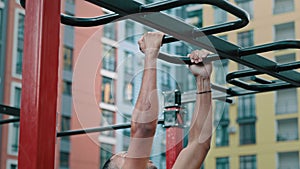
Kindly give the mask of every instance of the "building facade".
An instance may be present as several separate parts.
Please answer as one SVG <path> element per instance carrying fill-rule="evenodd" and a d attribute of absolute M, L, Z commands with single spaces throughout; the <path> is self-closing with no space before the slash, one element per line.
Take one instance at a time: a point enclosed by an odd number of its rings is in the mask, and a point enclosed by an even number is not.
<path fill-rule="evenodd" d="M 209 168 L 224 169 L 230 168 L 235 169 L 283 168 L 299 168 L 299 128 L 299 119 L 300 115 L 299 104 L 299 89 L 293 88 L 279 91 L 237 97 L 234 104 L 225 106 L 220 110 L 218 110 L 218 103 L 215 104 L 215 128 L 211 150 L 205 162 L 205 167 Z M 218 36 L 242 47 L 247 47 L 281 40 L 294 39 L 300 39 L 300 21 L 298 16 L 300 14 L 299 1 L 291 0 L 270 0 L 266 1 L 246 0 L 232 0 L 231 2 L 246 10 L 249 14 L 251 19 L 249 25 L 242 29 L 230 32 L 220 33 Z M 203 20 L 204 26 L 227 22 L 235 19 L 232 16 L 217 8 L 206 6 L 203 9 Z M 300 59 L 300 51 L 289 49 L 264 53 L 260 54 L 279 63 L 285 63 L 295 61 Z M 222 66 L 225 73 L 243 69 L 248 68 L 230 61 L 224 61 Z M 217 71 L 219 66 L 215 64 L 215 79 L 221 78 Z"/>
<path fill-rule="evenodd" d="M 57 111 L 58 119 L 57 130 L 62 131 L 130 122 L 131 114 L 139 92 L 143 67 L 143 54 L 138 50 L 137 41 L 142 34 L 153 30 L 131 20 L 124 20 L 92 28 L 84 28 L 61 25 L 60 71 L 58 106 Z M 299 169 L 299 135 L 300 125 L 299 88 L 290 89 L 234 98 L 235 102 L 231 105 L 218 101 L 214 101 L 214 123 L 215 127 L 211 149 L 202 168 L 228 169 L 285 168 Z M 249 12 L 251 20 L 247 27 L 234 31 L 221 33 L 217 36 L 243 47 L 247 47 L 285 39 L 300 39 L 300 3 L 295 0 L 270 0 L 266 1 L 246 0 L 229 0 Z M 21 91 L 24 20 L 25 12 L 20 6 L 17 0 L 0 0 L 0 103 L 20 108 L 21 98 Z M 130 130 L 127 129 L 68 137 L 57 138 L 56 161 L 56 168 L 65 169 L 89 168 L 94 169 L 101 168 L 106 160 L 114 153 L 127 150 L 129 143 Z M 72 88 L 78 63 L 91 40 L 93 44 L 93 50 L 88 52 L 99 56 L 99 63 L 95 76 L 94 85 L 95 98 L 99 114 L 93 114 L 94 109 L 88 109 L 83 113 L 76 110 L 74 100 L 73 91 L 77 92 L 78 88 Z M 181 18 L 197 27 L 217 24 L 236 19 L 219 8 L 202 5 L 190 5 L 166 11 L 167 13 Z M 185 66 L 176 66 L 163 62 L 158 62 L 158 86 L 162 100 L 162 92 L 178 89 L 183 92 L 195 90 L 193 75 L 188 70 Z M 17 169 L 18 139 L 19 123 L 12 123 L 1 126 L 0 157 L 0 169 Z M 62 2 L 62 12 L 71 15 L 88 17 L 102 15 L 111 12 L 83 1 L 67 0 Z M 225 76 L 228 72 L 248 68 L 228 60 L 224 60 L 214 63 L 213 79 L 215 84 L 226 85 Z M 160 168 L 165 168 L 165 130 L 159 124 L 151 159 Z M 296 50 L 282 50 L 261 54 L 280 63 L 290 62 L 300 59 L 300 52 Z M 172 54 L 184 56 L 193 50 L 188 44 L 177 42 L 162 46 L 162 51 Z M 193 103 L 186 103 L 188 125 L 193 109 Z M 140 1 L 146 4 L 154 2 L 153 0 Z M 2 119 L 12 118 L 5 115 L 0 115 Z M 82 89 L 82 94 L 91 91 Z"/>
<path fill-rule="evenodd" d="M 22 61 L 23 55 L 24 25 L 25 11 L 20 5 L 18 0 L 9 1 L 7 0 L 1 0 L 0 3 L 0 104 L 8 105 L 14 107 L 19 108 L 21 103 L 22 77 Z M 91 37 L 99 28 L 91 28 L 86 31 L 71 26 L 67 26 L 62 24 L 60 37 L 59 72 L 58 95 L 57 104 L 57 132 L 75 129 L 80 129 L 84 126 L 78 124 L 78 119 L 73 106 L 72 88 L 73 78 L 76 60 L 85 41 Z M 90 135 L 83 135 L 76 137 L 67 137 L 57 138 L 56 147 L 55 168 L 61 169 L 78 168 L 91 168 L 98 169 L 100 164 L 99 161 L 99 145 L 92 142 Z M 1 144 L 0 169 L 16 169 L 17 165 L 19 141 L 19 123 L 1 124 Z M 61 7 L 61 11 L 69 15 L 80 15 L 82 14 L 99 15 L 103 14 L 102 10 L 90 4 L 72 0 L 67 0 L 62 2 Z M 97 121 L 98 122 L 90 125 L 100 126 L 100 114 Z M 7 119 L 12 117 L 5 115 L 1 115 L 0 119 Z M 82 7 L 77 8 L 76 3 Z M 100 91 L 100 84 L 98 88 Z"/>
<path fill-rule="evenodd" d="M 1 56 L 1 86 L 1 104 L 7 105 L 19 108 L 21 101 L 21 89 L 22 65 L 23 45 L 24 19 L 25 13 L 18 3 L 18 1 L 0 1 L 0 8 L 1 12 L 0 16 L 1 23 L 1 40 L 0 44 Z M 13 169 L 17 167 L 18 142 L 19 138 L 18 136 L 19 132 L 19 123 L 11 123 L 0 126 L 2 130 L 1 135 L 1 157 L 0 168 L 4 168 Z M 2 115 L 1 119 L 5 119 L 12 118 L 6 115 Z"/>

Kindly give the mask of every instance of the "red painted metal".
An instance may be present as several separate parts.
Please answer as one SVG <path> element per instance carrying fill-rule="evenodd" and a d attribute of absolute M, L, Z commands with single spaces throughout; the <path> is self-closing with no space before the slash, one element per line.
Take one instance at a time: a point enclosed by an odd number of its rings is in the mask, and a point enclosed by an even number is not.
<path fill-rule="evenodd" d="M 166 155 L 166 168 L 168 169 L 172 169 L 173 166 L 179 154 L 183 148 L 183 129 L 181 128 L 176 127 L 166 128 L 166 150 L 167 148 Z"/>
<path fill-rule="evenodd" d="M 56 111 L 57 101 L 58 67 L 59 43 L 60 11 L 60 0 L 28 0 L 26 3 L 25 30 L 23 66 L 22 81 L 22 96 L 20 120 L 20 138 L 18 162 L 18 169 L 54 169 L 56 130 Z"/>

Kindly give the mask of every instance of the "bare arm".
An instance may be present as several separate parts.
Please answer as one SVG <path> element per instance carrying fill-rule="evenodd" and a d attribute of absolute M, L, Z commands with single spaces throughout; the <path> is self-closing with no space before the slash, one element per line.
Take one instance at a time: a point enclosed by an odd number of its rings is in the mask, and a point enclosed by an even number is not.
<path fill-rule="evenodd" d="M 131 130 L 131 136 L 130 143 L 124 166 L 123 165 L 122 169 L 139 169 L 146 168 L 149 158 L 151 151 L 153 140 L 157 124 L 158 112 L 158 101 L 156 81 L 156 73 L 157 58 L 160 47 L 163 34 L 161 33 L 146 33 L 139 41 L 140 48 L 145 55 L 145 63 L 144 72 L 142 80 L 142 84 L 138 98 L 132 115 Z"/>
<path fill-rule="evenodd" d="M 205 92 L 206 91 L 211 91 L 210 84 L 210 77 L 212 69 L 211 63 L 200 66 L 193 65 L 189 67 L 191 71 L 195 76 L 197 84 L 197 88 L 198 92 L 204 92 L 196 95 L 196 100 L 194 112 L 190 128 L 189 141 L 187 147 L 182 150 L 177 159 L 172 169 L 180 169 L 184 168 L 193 169 L 199 169 L 205 158 L 209 150 L 211 141 L 212 128 L 211 97 L 211 92 Z M 192 62 L 196 62 L 197 63 L 202 61 L 202 59 L 206 57 L 209 53 L 208 51 L 201 50 L 203 51 L 196 51 L 192 52 L 189 56 Z"/>

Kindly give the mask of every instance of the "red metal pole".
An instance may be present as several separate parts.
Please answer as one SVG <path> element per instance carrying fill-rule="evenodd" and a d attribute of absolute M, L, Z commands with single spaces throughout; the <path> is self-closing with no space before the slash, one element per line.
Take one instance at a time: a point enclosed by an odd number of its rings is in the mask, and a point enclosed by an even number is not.
<path fill-rule="evenodd" d="M 54 169 L 56 130 L 56 115 L 57 97 L 58 75 L 59 36 L 60 18 L 60 0 L 27 0 L 26 3 L 25 29 L 24 33 L 25 37 L 24 42 L 23 70 L 22 77 L 22 96 L 20 120 L 20 138 L 18 162 L 18 169 Z"/>
<path fill-rule="evenodd" d="M 166 137 L 166 150 L 167 148 L 166 155 L 166 169 L 172 169 L 173 166 L 179 154 L 183 148 L 183 130 L 182 128 L 174 127 L 170 127 L 172 128 L 167 128 L 166 131 L 167 136 Z"/>

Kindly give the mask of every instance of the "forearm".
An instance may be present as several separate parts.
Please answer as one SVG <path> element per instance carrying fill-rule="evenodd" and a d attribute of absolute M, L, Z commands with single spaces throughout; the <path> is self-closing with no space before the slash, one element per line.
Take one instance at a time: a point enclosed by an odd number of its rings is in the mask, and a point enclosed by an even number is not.
<path fill-rule="evenodd" d="M 141 89 L 133 112 L 132 119 L 132 127 L 131 129 L 132 133 L 132 137 L 150 137 L 154 135 L 157 123 L 158 109 L 158 98 L 157 93 L 156 76 L 157 72 L 156 70 L 157 66 L 156 55 L 159 53 L 156 51 L 151 51 L 145 52 L 146 55 L 145 60 L 144 70 Z"/>
<path fill-rule="evenodd" d="M 201 94 L 197 94 L 194 112 L 190 128 L 188 146 L 182 150 L 177 159 L 172 169 L 181 169 L 186 167 L 195 169 L 200 167 L 204 160 L 209 150 L 210 146 L 212 128 L 211 109 L 211 92 Z M 197 92 L 211 91 L 210 84 L 210 79 L 205 79 L 197 78 Z"/>
<path fill-rule="evenodd" d="M 212 105 L 211 106 L 212 101 L 212 97 L 211 92 L 206 92 L 207 91 L 211 91 L 210 83 L 210 79 L 208 78 L 204 79 L 200 77 L 197 77 L 197 92 L 203 92 L 205 93 L 200 94 L 196 94 L 196 101 L 195 105 L 194 112 L 191 124 L 189 136 L 189 143 L 191 142 L 195 142 L 203 144 L 203 143 L 210 144 L 210 142 L 212 131 L 212 115 L 211 111 Z"/>

